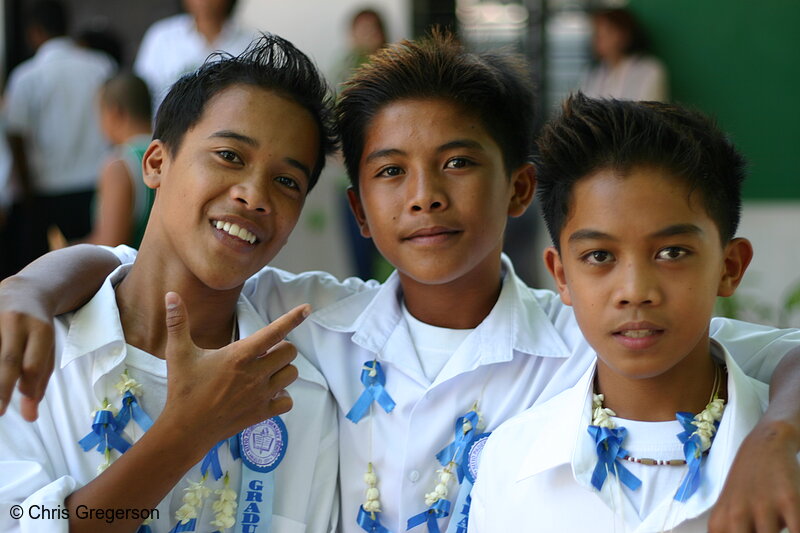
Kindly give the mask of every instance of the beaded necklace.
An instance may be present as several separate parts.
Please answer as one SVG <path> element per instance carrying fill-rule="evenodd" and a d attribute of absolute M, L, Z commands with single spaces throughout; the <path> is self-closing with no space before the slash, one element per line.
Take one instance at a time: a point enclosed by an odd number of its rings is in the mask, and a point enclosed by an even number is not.
<path fill-rule="evenodd" d="M 651 466 L 690 466 L 687 473 L 674 496 L 674 500 L 684 502 L 698 489 L 700 482 L 700 470 L 705 456 L 711 446 L 724 410 L 724 400 L 719 397 L 723 376 L 723 371 L 720 365 L 715 363 L 715 376 L 709 401 L 703 411 L 695 415 L 685 412 L 676 412 L 676 417 L 685 430 L 676 436 L 684 445 L 684 459 L 659 460 L 632 457 L 622 446 L 628 431 L 623 427 L 617 427 L 611 417 L 617 416 L 613 410 L 603 407 L 604 394 L 593 394 L 592 409 L 592 423 L 588 429 L 595 442 L 598 459 L 592 477 L 592 484 L 597 490 L 601 489 L 609 473 L 616 476 L 620 482 L 632 490 L 637 490 L 642 482 L 618 461 L 623 460 Z"/>

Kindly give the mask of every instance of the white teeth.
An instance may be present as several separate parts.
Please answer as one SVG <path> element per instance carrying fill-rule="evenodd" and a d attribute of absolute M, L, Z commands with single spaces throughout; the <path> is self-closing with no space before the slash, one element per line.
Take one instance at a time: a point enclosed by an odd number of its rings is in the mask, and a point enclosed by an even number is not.
<path fill-rule="evenodd" d="M 253 244 L 256 240 L 256 236 L 246 229 L 235 224 L 232 224 L 228 222 L 216 221 L 215 220 L 214 225 L 217 229 L 224 231 L 233 236 Z"/>
<path fill-rule="evenodd" d="M 649 336 L 655 334 L 655 330 L 643 329 L 638 330 L 626 330 L 621 332 L 622 335 L 631 338 L 641 338 Z"/>

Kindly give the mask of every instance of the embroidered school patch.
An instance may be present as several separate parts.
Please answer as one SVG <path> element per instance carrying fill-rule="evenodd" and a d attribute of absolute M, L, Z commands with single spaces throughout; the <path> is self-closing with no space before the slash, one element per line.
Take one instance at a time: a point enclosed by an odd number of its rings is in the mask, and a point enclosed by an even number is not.
<path fill-rule="evenodd" d="M 243 430 L 240 435 L 241 456 L 244 463 L 249 469 L 260 472 L 270 472 L 278 466 L 285 455 L 288 443 L 288 433 L 285 425 L 281 418 L 276 416 Z"/>
<path fill-rule="evenodd" d="M 478 469 L 482 452 L 487 440 L 492 432 L 487 432 L 475 436 L 467 452 L 467 463 L 466 476 L 473 485 L 477 478 Z"/>

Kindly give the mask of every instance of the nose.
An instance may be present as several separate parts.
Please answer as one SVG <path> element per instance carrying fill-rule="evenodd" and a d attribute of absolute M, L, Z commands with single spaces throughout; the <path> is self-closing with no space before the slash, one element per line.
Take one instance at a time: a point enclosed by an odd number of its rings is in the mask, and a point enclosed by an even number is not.
<path fill-rule="evenodd" d="M 407 181 L 409 189 L 409 195 L 408 204 L 412 212 L 421 212 L 440 211 L 446 209 L 448 205 L 448 199 L 443 181 L 444 178 L 437 176 L 434 172 L 424 171 L 420 171 L 413 174 Z"/>
<path fill-rule="evenodd" d="M 272 208 L 270 196 L 266 180 L 262 178 L 256 179 L 254 178 L 237 183 L 230 188 L 230 197 L 236 202 L 249 210 L 265 214 L 272 212 Z"/>
<path fill-rule="evenodd" d="M 619 276 L 615 300 L 618 307 L 637 306 L 653 306 L 661 303 L 662 297 L 658 276 L 645 261 L 638 261 L 630 260 L 619 269 Z"/>

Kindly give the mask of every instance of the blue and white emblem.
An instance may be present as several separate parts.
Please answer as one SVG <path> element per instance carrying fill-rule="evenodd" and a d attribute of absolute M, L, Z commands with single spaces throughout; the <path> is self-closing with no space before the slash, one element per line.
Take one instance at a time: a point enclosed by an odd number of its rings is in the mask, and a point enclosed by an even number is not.
<path fill-rule="evenodd" d="M 288 443 L 288 433 L 285 425 L 280 417 L 276 416 L 244 429 L 240 435 L 240 448 L 242 461 L 249 469 L 264 473 L 273 471 L 280 463 L 285 455 Z"/>
<path fill-rule="evenodd" d="M 466 476 L 473 485 L 477 478 L 478 469 L 482 452 L 487 440 L 492 432 L 487 432 L 475 436 L 470 445 L 467 451 L 466 467 Z"/>

